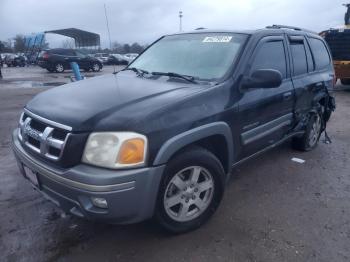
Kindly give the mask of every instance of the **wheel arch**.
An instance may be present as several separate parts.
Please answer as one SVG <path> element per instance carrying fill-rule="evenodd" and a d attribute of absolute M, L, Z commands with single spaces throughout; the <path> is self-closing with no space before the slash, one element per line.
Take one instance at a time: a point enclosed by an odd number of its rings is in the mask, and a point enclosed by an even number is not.
<path fill-rule="evenodd" d="M 153 165 L 159 165 L 167 163 L 174 155 L 185 148 L 189 146 L 196 145 L 201 146 L 205 148 L 214 154 L 221 162 L 226 173 L 229 173 L 231 166 L 233 162 L 233 140 L 231 130 L 229 126 L 224 122 L 216 122 L 197 127 L 175 136 L 166 141 L 159 150 L 154 160 Z"/>
<path fill-rule="evenodd" d="M 327 94 L 325 93 L 320 93 L 316 95 L 315 96 L 313 99 L 313 108 L 318 107 L 320 105 L 326 106 L 325 105 Z"/>

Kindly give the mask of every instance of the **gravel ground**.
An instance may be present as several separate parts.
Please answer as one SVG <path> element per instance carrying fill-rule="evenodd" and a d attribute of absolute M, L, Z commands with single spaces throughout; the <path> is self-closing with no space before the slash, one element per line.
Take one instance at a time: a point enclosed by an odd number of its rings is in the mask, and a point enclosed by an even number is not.
<path fill-rule="evenodd" d="M 37 83 L 56 82 L 66 81 L 71 73 L 63 74 L 49 74 L 37 68 L 2 70 L 6 79 L 0 82 L 0 247 L 1 261 L 171 261 L 350 261 L 350 122 L 350 92 L 338 86 L 336 93 L 337 108 L 328 125 L 328 132 L 333 142 L 329 144 L 322 143 L 312 152 L 302 153 L 292 150 L 287 143 L 271 151 L 236 168 L 221 205 L 216 214 L 209 222 L 197 231 L 178 236 L 168 236 L 151 222 L 125 226 L 116 226 L 89 222 L 74 217 L 62 215 L 59 209 L 43 198 L 19 174 L 10 146 L 10 132 L 15 128 L 23 106 L 36 94 L 47 89 L 44 85 L 33 85 L 42 87 L 33 88 L 22 83 L 33 81 Z M 307 161 L 302 164 L 291 161 L 291 157 L 298 157 Z M 113 68 L 107 67 L 102 73 L 112 72 Z"/>

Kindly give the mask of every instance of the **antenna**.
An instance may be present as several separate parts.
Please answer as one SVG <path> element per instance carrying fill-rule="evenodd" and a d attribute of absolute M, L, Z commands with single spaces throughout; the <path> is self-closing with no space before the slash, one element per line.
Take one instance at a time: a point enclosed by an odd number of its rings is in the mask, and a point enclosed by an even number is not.
<path fill-rule="evenodd" d="M 109 42 L 110 50 L 112 50 L 112 45 L 110 32 L 108 19 L 107 14 L 106 8 L 106 4 L 104 4 L 104 8 L 106 21 L 106 24 L 108 32 Z M 114 73 L 116 73 L 115 66 L 114 64 L 113 67 Z"/>

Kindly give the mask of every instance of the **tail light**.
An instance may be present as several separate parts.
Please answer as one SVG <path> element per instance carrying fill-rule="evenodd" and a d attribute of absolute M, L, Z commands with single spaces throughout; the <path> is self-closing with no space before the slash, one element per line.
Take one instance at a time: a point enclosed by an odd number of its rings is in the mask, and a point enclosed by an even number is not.
<path fill-rule="evenodd" d="M 49 58 L 49 54 L 45 52 L 42 57 L 44 59 L 48 59 Z"/>

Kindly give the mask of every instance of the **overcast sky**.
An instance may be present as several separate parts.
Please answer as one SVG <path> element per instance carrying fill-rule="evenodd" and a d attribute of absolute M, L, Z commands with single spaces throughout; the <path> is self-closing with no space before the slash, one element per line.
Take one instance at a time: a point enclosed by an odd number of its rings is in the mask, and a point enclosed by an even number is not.
<path fill-rule="evenodd" d="M 103 48 L 109 45 L 103 3 L 106 3 L 112 42 L 117 41 L 121 43 L 127 43 L 138 42 L 143 44 L 150 43 L 161 35 L 179 31 L 179 21 L 178 14 L 179 10 L 183 10 L 183 30 L 191 30 L 201 26 L 212 29 L 250 29 L 259 28 L 273 24 L 287 24 L 311 29 L 318 32 L 329 28 L 338 26 L 343 24 L 345 9 L 341 4 L 346 0 L 128 0 L 107 0 L 103 1 L 93 0 L 0 0 L 0 40 L 6 40 L 13 37 L 17 34 L 29 34 L 33 32 L 74 27 L 100 34 Z M 52 47 L 60 45 L 63 40 L 52 35 L 47 38 Z"/>

